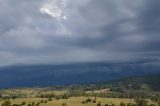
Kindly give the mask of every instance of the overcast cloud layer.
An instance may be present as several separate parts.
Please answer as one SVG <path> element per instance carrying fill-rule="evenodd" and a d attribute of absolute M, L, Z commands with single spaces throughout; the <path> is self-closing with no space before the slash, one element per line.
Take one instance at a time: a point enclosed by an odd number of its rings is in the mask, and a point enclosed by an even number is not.
<path fill-rule="evenodd" d="M 75 62 L 95 62 L 100 61 L 115 62 L 119 62 L 141 60 L 145 59 L 150 60 L 154 60 L 159 61 L 160 53 L 160 0 L 49 0 L 0 0 L 0 65 L 5 65 L 21 63 L 32 64 L 55 64 Z M 49 9 L 50 11 L 46 10 Z"/>

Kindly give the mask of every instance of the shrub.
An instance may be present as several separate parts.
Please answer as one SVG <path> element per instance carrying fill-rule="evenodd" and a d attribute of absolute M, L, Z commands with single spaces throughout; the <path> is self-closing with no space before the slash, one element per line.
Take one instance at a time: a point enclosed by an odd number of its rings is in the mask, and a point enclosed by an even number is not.
<path fill-rule="evenodd" d="M 41 105 L 40 104 L 39 101 L 36 105 L 37 106 Z"/>
<path fill-rule="evenodd" d="M 96 103 L 96 100 L 93 100 L 93 103 Z"/>
<path fill-rule="evenodd" d="M 127 106 L 133 106 L 133 104 L 132 103 L 128 103 Z"/>
<path fill-rule="evenodd" d="M 50 98 L 49 97 L 48 101 L 52 101 L 54 99 Z"/>
<path fill-rule="evenodd" d="M 1 105 L 6 106 L 11 106 L 11 102 L 8 100 L 4 101 L 5 102 Z"/>
<path fill-rule="evenodd" d="M 148 106 L 157 106 L 155 104 L 151 104 Z"/>
<path fill-rule="evenodd" d="M 115 106 L 115 104 L 110 105 L 113 106 Z"/>
<path fill-rule="evenodd" d="M 97 105 L 97 106 L 101 106 L 101 102 L 100 101 Z"/>
<path fill-rule="evenodd" d="M 67 106 L 67 104 L 66 103 L 62 103 L 62 106 Z"/>
<path fill-rule="evenodd" d="M 91 102 L 93 100 L 89 98 L 86 100 L 86 103 Z"/>
<path fill-rule="evenodd" d="M 138 106 L 147 106 L 148 105 L 148 101 L 142 98 L 136 98 L 135 101 Z"/>
<path fill-rule="evenodd" d="M 55 97 L 57 101 L 58 100 L 61 98 L 58 96 Z"/>
<path fill-rule="evenodd" d="M 34 104 L 36 103 L 32 102 L 32 106 L 36 105 Z"/>
<path fill-rule="evenodd" d="M 40 103 L 44 103 L 44 99 L 43 101 L 42 99 Z"/>
<path fill-rule="evenodd" d="M 13 104 L 12 106 L 19 106 L 17 104 Z"/>
<path fill-rule="evenodd" d="M 87 102 L 83 101 L 81 102 L 84 104 Z"/>
<path fill-rule="evenodd" d="M 125 106 L 127 105 L 123 102 L 121 102 L 119 106 Z"/>
<path fill-rule="evenodd" d="M 27 103 L 23 101 L 22 104 L 23 105 L 25 105 Z"/>

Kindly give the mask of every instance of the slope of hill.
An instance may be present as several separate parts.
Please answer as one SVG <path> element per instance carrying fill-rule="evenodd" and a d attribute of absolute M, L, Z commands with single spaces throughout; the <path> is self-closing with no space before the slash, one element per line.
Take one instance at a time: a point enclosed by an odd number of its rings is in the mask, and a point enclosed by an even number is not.
<path fill-rule="evenodd" d="M 134 77 L 130 77 L 124 78 L 117 80 L 107 81 L 101 82 L 101 85 L 106 85 L 111 86 L 115 88 L 121 88 L 119 87 L 123 88 L 121 87 L 125 88 L 138 89 L 149 89 L 156 90 L 160 90 L 160 74 L 156 74 L 158 75 L 149 75 Z"/>

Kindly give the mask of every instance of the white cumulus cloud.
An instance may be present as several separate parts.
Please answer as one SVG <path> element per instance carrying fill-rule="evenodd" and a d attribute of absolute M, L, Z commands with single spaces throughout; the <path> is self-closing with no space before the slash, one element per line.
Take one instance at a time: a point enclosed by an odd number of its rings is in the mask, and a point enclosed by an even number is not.
<path fill-rule="evenodd" d="M 67 18 L 66 9 L 67 4 L 67 0 L 50 0 L 48 1 L 44 4 L 42 6 L 40 9 L 40 10 L 42 14 L 46 14 L 50 16 L 55 19 L 60 20 L 65 20 L 66 22 Z"/>

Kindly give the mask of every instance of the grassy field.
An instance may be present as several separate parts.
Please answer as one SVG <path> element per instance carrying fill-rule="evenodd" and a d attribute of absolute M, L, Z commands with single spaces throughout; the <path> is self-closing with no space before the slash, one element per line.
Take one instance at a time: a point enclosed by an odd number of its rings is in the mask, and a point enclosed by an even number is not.
<path fill-rule="evenodd" d="M 28 106 L 28 105 L 33 103 L 33 101 L 35 105 L 31 105 L 32 106 L 62 106 L 63 103 L 67 104 L 67 106 L 97 106 L 97 105 L 100 101 L 101 105 L 102 106 L 106 105 L 104 104 L 108 104 L 110 105 L 115 104 L 115 106 L 119 106 L 120 103 L 123 102 L 127 104 L 127 103 L 131 103 L 135 104 L 134 99 L 129 99 L 111 98 L 101 97 L 101 98 L 97 96 L 95 100 L 95 98 L 94 96 L 90 97 L 86 96 L 76 96 L 78 97 L 71 96 L 67 99 L 63 99 L 61 98 L 57 99 L 56 97 L 49 101 L 49 98 L 43 98 L 36 95 L 40 95 L 50 94 L 54 93 L 57 96 L 61 96 L 66 94 L 70 92 L 70 91 L 65 89 L 61 90 L 53 90 L 45 88 L 44 89 L 40 88 L 33 88 L 29 89 L 25 88 L 27 89 L 15 89 L 1 90 L 0 93 L 5 95 L 18 94 L 23 94 L 28 95 L 24 98 L 9 99 L 12 105 L 11 106 L 14 104 L 20 105 L 23 102 L 27 103 L 26 104 L 22 106 Z M 85 91 L 86 94 L 99 93 L 103 94 L 107 93 L 111 93 L 110 89 L 101 89 L 99 90 Z M 91 102 L 85 103 L 81 103 L 86 101 L 88 98 L 91 99 Z M 150 101 L 152 100 L 148 100 L 148 104 L 155 104 L 157 103 Z M 2 106 L 2 103 L 4 103 L 4 100 L 0 100 L 0 106 Z M 94 99 L 96 102 L 97 103 L 93 103 Z M 37 105 L 35 104 L 39 103 L 41 104 Z M 44 103 L 45 101 L 48 103 Z M 43 104 L 42 102 L 43 101 Z"/>
<path fill-rule="evenodd" d="M 63 102 L 64 103 L 67 103 L 68 106 L 96 106 L 96 103 L 92 103 L 82 104 L 82 100 L 83 101 L 88 98 L 84 97 L 72 97 L 74 98 L 65 99 L 55 100 L 45 103 L 40 104 L 40 106 L 61 106 Z M 121 102 L 130 103 L 134 102 L 133 101 L 129 99 L 122 99 L 108 98 L 109 99 L 105 98 L 97 98 L 97 103 L 100 102 L 103 104 L 111 104 L 113 103 L 117 105 Z M 27 106 L 28 103 L 29 104 L 31 104 L 33 102 L 39 102 L 43 99 L 35 98 L 31 98 L 27 99 L 20 99 L 10 100 L 12 104 L 21 104 L 24 100 L 27 104 L 26 105 Z M 1 104 L 3 101 L 0 102 Z M 93 97 L 92 99 L 94 99 Z"/>
<path fill-rule="evenodd" d="M 62 106 L 62 103 L 66 103 L 67 105 L 68 106 L 96 106 L 97 104 L 97 103 L 101 102 L 102 105 L 107 104 L 115 104 L 117 106 L 121 103 L 119 102 L 130 103 L 134 103 L 134 100 L 130 99 L 126 99 L 112 98 L 98 98 L 96 99 L 96 103 L 88 103 L 84 104 L 81 102 L 87 99 L 87 97 L 71 97 L 73 98 L 65 99 L 55 100 L 49 101 L 46 103 L 41 103 L 40 106 Z M 35 102 L 36 103 L 42 101 L 40 100 L 45 100 L 47 99 L 37 98 L 27 98 L 23 99 L 20 99 L 10 100 L 12 104 L 21 104 L 24 100 L 26 103 L 27 104 L 23 106 L 28 106 L 26 105 L 33 103 L 31 102 Z M 3 102 L 4 101 L 0 101 L 0 106 Z M 149 101 L 149 105 L 150 104 L 153 102 Z M 92 97 L 90 97 L 90 99 L 95 99 Z"/>

